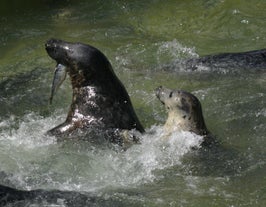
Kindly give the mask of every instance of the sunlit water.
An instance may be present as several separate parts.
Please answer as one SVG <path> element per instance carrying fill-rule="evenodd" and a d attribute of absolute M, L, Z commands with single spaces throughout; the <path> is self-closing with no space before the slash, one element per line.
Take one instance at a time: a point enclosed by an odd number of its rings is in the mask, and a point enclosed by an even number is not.
<path fill-rule="evenodd" d="M 0 76 L 0 157 L 1 184 L 23 189 L 55 189 L 91 193 L 102 200 L 94 205 L 101 206 L 105 201 L 111 206 L 266 206 L 265 154 L 266 114 L 265 102 L 266 80 L 265 70 L 244 70 L 233 68 L 201 68 L 196 72 L 187 71 L 182 65 L 183 59 L 221 52 L 233 52 L 260 49 L 266 47 L 265 2 L 261 1 L 244 2 L 218 1 L 189 1 L 179 2 L 149 1 L 138 2 L 116 1 L 75 1 L 62 4 L 36 3 L 31 7 L 18 3 L 16 7 L 1 2 L 0 55 L 1 53 Z M 45 136 L 45 132 L 65 120 L 71 98 L 71 89 L 69 81 L 65 81 L 58 91 L 51 106 L 48 105 L 55 63 L 49 58 L 44 49 L 44 42 L 51 37 L 59 38 L 71 41 L 80 41 L 94 45 L 104 52 L 111 62 L 117 75 L 125 85 L 130 95 L 137 113 L 147 132 L 141 139 L 141 144 L 133 146 L 125 151 L 115 146 L 109 146 L 74 140 L 58 143 L 54 137 Z M 194 93 L 202 103 L 207 126 L 222 144 L 221 148 L 207 151 L 191 149 L 199 146 L 202 138 L 187 132 L 175 132 L 167 139 L 163 138 L 163 124 L 166 118 L 166 112 L 155 96 L 154 89 L 160 85 L 170 88 L 180 88 Z M 55 205 L 65 206 L 64 201 L 60 200 Z M 43 202 L 43 206 L 54 206 Z"/>

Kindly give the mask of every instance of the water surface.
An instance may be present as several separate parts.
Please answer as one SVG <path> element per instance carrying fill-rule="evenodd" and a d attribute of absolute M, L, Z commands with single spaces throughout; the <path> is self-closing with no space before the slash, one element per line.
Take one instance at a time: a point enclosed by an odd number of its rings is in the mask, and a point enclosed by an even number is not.
<path fill-rule="evenodd" d="M 266 116 L 265 96 L 266 88 L 266 70 L 244 70 L 233 68 L 212 70 L 208 68 L 200 71 L 188 72 L 184 68 L 176 67 L 172 70 L 164 70 L 164 66 L 184 59 L 222 52 L 238 52 L 266 48 L 266 2 L 258 0 L 251 1 L 222 1 L 218 0 L 200 1 L 162 1 L 158 0 L 142 1 L 69 1 L 65 2 L 43 1 L 38 3 L 29 0 L 25 4 L 15 0 L 15 4 L 5 1 L 0 3 L 1 12 L 0 47 L 1 62 L 0 69 L 0 171 L 6 175 L 1 177 L 1 184 L 12 186 L 21 189 L 49 189 L 70 190 L 92 194 L 98 198 L 93 205 L 100 206 L 225 206 L 266 206 L 265 152 Z M 71 87 L 68 79 L 61 86 L 53 100 L 53 105 L 48 105 L 55 62 L 48 57 L 44 48 L 45 41 L 51 37 L 87 43 L 99 48 L 110 60 L 116 73 L 128 91 L 139 118 L 149 133 L 143 136 L 142 144 L 134 146 L 125 152 L 121 152 L 117 149 L 102 147 L 90 143 L 73 141 L 57 143 L 54 137 L 44 136 L 46 131 L 64 121 L 71 99 Z M 172 88 L 179 88 L 192 92 L 200 99 L 208 128 L 214 133 L 223 145 L 221 149 L 202 152 L 192 151 L 189 146 L 198 146 L 202 138 L 186 132 L 175 133 L 166 141 L 161 139 L 162 127 L 166 117 L 166 113 L 163 107 L 155 97 L 154 89 L 160 85 Z M 54 205 L 65 206 L 64 200 L 58 200 Z M 39 205 L 48 205 L 44 200 Z"/>

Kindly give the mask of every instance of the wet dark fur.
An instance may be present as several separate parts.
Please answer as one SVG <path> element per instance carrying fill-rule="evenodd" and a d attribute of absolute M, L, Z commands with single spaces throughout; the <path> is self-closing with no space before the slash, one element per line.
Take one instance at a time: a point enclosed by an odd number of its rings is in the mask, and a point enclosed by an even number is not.
<path fill-rule="evenodd" d="M 262 50 L 257 50 L 244 52 L 236 53 L 225 53 L 210 55 L 205 56 L 198 58 L 191 59 L 187 61 L 186 62 L 187 68 L 189 68 L 193 70 L 196 70 L 201 66 L 212 68 L 232 68 L 253 69 L 266 69 L 266 49 L 260 49 Z"/>
<path fill-rule="evenodd" d="M 66 121 L 48 132 L 49 134 L 59 136 L 66 136 L 88 130 L 111 131 L 135 129 L 144 133 L 144 129 L 137 118 L 128 94 L 124 86 L 115 74 L 110 63 L 103 53 L 92 46 L 80 43 L 74 43 L 66 42 L 61 40 L 51 39 L 45 45 L 48 54 L 52 58 L 59 64 L 65 65 L 72 84 L 73 94 L 72 102 L 70 108 Z"/>
<path fill-rule="evenodd" d="M 261 50 L 248 51 L 244 52 L 226 53 L 221 53 L 202 56 L 197 58 L 183 59 L 179 59 L 169 64 L 162 65 L 162 70 L 176 70 L 195 71 L 207 68 L 208 70 L 203 71 L 217 72 L 227 70 L 225 71 L 231 72 L 229 71 L 235 72 L 245 70 L 258 70 L 258 71 L 266 69 L 266 49 L 259 49 Z"/>
<path fill-rule="evenodd" d="M 50 190 L 33 190 L 29 191 L 25 190 L 20 190 L 13 188 L 1 185 L 0 186 L 0 207 L 4 206 L 14 204 L 14 206 L 27 206 L 30 204 L 35 204 L 35 205 L 47 203 L 45 204 L 56 204 L 60 203 L 60 199 L 62 199 L 62 201 L 65 205 L 66 206 L 72 207 L 92 205 L 94 204 L 97 198 L 96 197 L 77 192 L 70 191 Z"/>

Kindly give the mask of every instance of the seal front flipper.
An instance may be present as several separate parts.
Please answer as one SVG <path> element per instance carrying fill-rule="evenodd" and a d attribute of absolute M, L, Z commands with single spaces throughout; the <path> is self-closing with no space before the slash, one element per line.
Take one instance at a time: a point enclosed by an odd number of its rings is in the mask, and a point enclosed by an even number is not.
<path fill-rule="evenodd" d="M 53 81 L 52 86 L 50 99 L 48 100 L 50 100 L 50 104 L 52 104 L 52 100 L 54 95 L 58 89 L 65 79 L 66 77 L 66 66 L 65 66 L 61 64 L 57 64 L 56 68 L 55 68 Z"/>
<path fill-rule="evenodd" d="M 47 135 L 51 136 L 55 136 L 60 137 L 62 138 L 70 135 L 73 130 L 75 130 L 75 126 L 73 124 L 64 122 L 64 123 L 61 124 L 53 128 L 46 132 Z"/>

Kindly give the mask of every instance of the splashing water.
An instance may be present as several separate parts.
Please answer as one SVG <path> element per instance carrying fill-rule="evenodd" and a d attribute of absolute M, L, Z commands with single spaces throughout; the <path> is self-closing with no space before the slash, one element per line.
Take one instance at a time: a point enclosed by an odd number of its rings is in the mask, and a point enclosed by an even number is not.
<path fill-rule="evenodd" d="M 265 44 L 265 2 L 259 0 L 251 1 L 114 1 L 83 1 L 65 1 L 52 2 L 43 0 L 33 5 L 17 2 L 13 5 L 4 1 L 0 3 L 3 10 L 1 21 L 1 55 L 0 74 L 1 78 L 0 91 L 0 176 L 1 184 L 21 189 L 61 189 L 92 192 L 105 195 L 99 199 L 109 200 L 112 205 L 101 205 L 100 200 L 98 206 L 217 206 L 265 206 L 265 145 L 265 70 L 244 71 L 234 66 L 230 68 L 199 68 L 195 71 L 186 71 L 187 66 L 183 60 L 211 54 L 227 52 L 240 52 L 263 48 Z M 107 56 L 120 80 L 125 84 L 140 119 L 147 128 L 156 123 L 163 123 L 165 119 L 165 112 L 158 101 L 152 98 L 153 90 L 160 85 L 194 91 L 201 101 L 208 128 L 228 147 L 237 149 L 236 153 L 222 149 L 217 152 L 191 153 L 187 141 L 193 141 L 195 137 L 189 133 L 176 132 L 166 140 L 161 138 L 163 134 L 161 126 L 153 127 L 142 137 L 142 145 L 136 145 L 124 152 L 84 142 L 69 141 L 57 143 L 54 137 L 44 136 L 46 131 L 63 122 L 71 99 L 71 84 L 64 84 L 58 92 L 51 107 L 47 111 L 47 106 L 52 78 L 53 63 L 44 52 L 43 43 L 51 37 L 59 37 L 66 40 L 84 42 L 97 47 Z M 68 206 L 60 199 L 54 206 Z M 116 200 L 118 205 L 114 205 L 111 200 Z M 19 206 L 41 206 L 28 204 Z M 44 200 L 43 206 L 47 206 Z"/>
<path fill-rule="evenodd" d="M 185 59 L 192 58 L 197 58 L 198 56 L 199 55 L 195 52 L 195 48 L 191 48 L 184 46 L 175 39 L 171 41 L 169 41 L 163 42 L 157 45 L 159 46 L 157 52 L 157 61 L 159 64 L 165 62 L 164 59 L 163 61 L 164 56 L 166 56 L 171 59 L 166 61 L 166 64 L 167 63 L 180 60 L 180 61 L 185 58 Z"/>
<path fill-rule="evenodd" d="M 196 135 L 188 132 L 174 132 L 167 138 L 162 138 L 164 135 L 163 127 L 159 126 L 153 126 L 141 139 L 141 144 L 133 146 L 126 151 L 118 151 L 104 147 L 95 146 L 91 143 L 81 142 L 76 142 L 72 140 L 57 143 L 54 137 L 44 135 L 47 129 L 57 124 L 54 124 L 63 118 L 58 114 L 55 120 L 53 116 L 45 118 L 34 114 L 28 114 L 20 122 L 18 127 L 7 133 L 7 129 L 2 129 L 0 136 L 0 143 L 2 163 L 0 170 L 6 172 L 13 185 L 28 189 L 41 188 L 54 188 L 64 190 L 74 190 L 92 192 L 109 187 L 116 187 L 135 186 L 154 181 L 156 178 L 154 171 L 164 169 L 176 165 L 180 165 L 182 156 L 191 150 L 191 148 L 200 144 L 202 137 Z M 14 121 L 14 117 L 10 120 L 1 122 L 1 126 Z"/>

